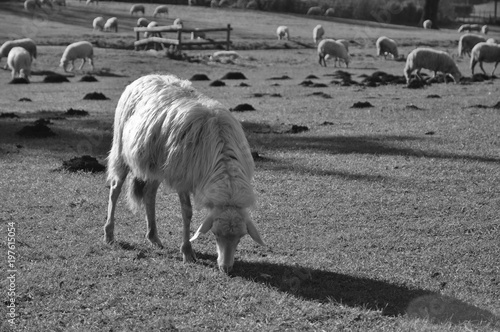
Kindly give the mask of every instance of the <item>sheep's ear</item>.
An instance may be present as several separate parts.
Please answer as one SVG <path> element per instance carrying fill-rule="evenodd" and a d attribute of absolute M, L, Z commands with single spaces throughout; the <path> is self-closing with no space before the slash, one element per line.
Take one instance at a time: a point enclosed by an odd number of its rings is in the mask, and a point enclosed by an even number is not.
<path fill-rule="evenodd" d="M 195 233 L 190 240 L 190 242 L 191 242 L 197 239 L 200 235 L 201 234 L 205 234 L 211 229 L 213 224 L 214 218 L 212 214 L 211 214 L 206 217 L 206 218 Z"/>
<path fill-rule="evenodd" d="M 247 219 L 246 224 L 248 233 L 254 241 L 263 246 L 265 246 L 265 244 L 262 240 L 259 233 L 256 228 L 252 221 L 249 219 Z"/>

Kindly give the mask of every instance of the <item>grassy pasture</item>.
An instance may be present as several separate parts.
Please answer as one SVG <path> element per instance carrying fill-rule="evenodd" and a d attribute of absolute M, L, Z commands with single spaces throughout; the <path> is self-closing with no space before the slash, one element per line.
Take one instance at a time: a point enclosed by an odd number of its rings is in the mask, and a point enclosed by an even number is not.
<path fill-rule="evenodd" d="M 69 77 L 70 83 L 43 83 L 44 75 L 33 75 L 30 85 L 10 85 L 10 71 L 0 70 L 0 113 L 13 112 L 20 118 L 0 118 L 0 217 L 2 221 L 2 250 L 7 257 L 7 225 L 14 222 L 16 230 L 16 307 L 18 330 L 35 331 L 492 331 L 500 331 L 500 220 L 498 216 L 500 169 L 500 109 L 500 84 L 498 79 L 464 84 L 433 84 L 422 89 L 407 89 L 404 85 L 344 86 L 332 83 L 339 68 L 319 67 L 311 36 L 313 27 L 320 22 L 332 37 L 352 40 L 353 62 L 347 70 L 355 81 L 378 70 L 401 76 L 404 62 L 374 58 L 374 40 L 381 34 L 400 40 L 405 55 L 416 45 L 428 45 L 455 53 L 457 30 L 429 31 L 408 27 L 319 20 L 290 15 L 172 6 L 166 24 L 179 16 L 191 27 L 233 25 L 233 41 L 243 59 L 232 63 L 173 61 L 154 51 L 132 51 L 134 18 L 128 16 L 129 3 L 102 3 L 96 8 L 72 0 L 66 8 L 31 21 L 21 9 L 21 2 L 0 3 L 0 41 L 25 31 L 40 44 L 34 72 L 52 71 L 63 73 L 57 66 L 65 45 L 84 38 L 104 47 L 96 47 L 96 83 L 79 82 L 82 73 Z M 229 277 L 217 272 L 215 244 L 211 234 L 193 244 L 198 256 L 197 264 L 184 265 L 180 254 L 181 216 L 177 196 L 165 189 L 157 200 L 158 229 L 166 249 L 152 249 L 144 239 L 144 216 L 130 213 L 121 199 L 117 212 L 116 245 L 111 247 L 102 243 L 108 191 L 104 174 L 74 173 L 57 170 L 68 158 L 89 154 L 104 162 L 111 143 L 114 107 L 125 86 L 139 76 L 154 72 L 169 72 L 187 79 L 198 73 L 206 74 L 212 81 L 234 71 L 242 72 L 248 80 L 226 81 L 226 87 L 210 87 L 210 81 L 193 81 L 194 87 L 232 108 L 241 103 L 251 104 L 257 111 L 233 113 L 241 120 L 253 150 L 259 153 L 254 184 L 259 200 L 251 215 L 268 246 L 260 248 L 247 237 L 240 243 L 234 273 Z M 44 139 L 24 139 L 15 133 L 38 118 L 49 118 L 56 136 Z M 92 32 L 91 21 L 97 15 L 120 17 L 119 34 Z M 277 41 L 273 33 L 277 24 L 289 25 L 293 41 Z M 312 81 L 327 85 L 321 89 L 299 85 L 309 74 L 318 77 Z M 109 100 L 82 100 L 85 93 L 102 92 Z M 89 111 L 88 117 L 63 116 L 69 108 Z M 455 58 L 464 76 L 470 76 L 467 59 Z M 295 134 L 286 132 L 294 125 L 307 126 L 310 130 Z M 192 228 L 197 227 L 205 211 L 195 211 Z M 186 51 L 191 56 L 210 54 L 212 49 Z M 2 315 L 1 330 L 10 331 L 6 313 Z M 370 102 L 373 107 L 351 108 L 355 102 Z M 3 277 L 3 295 L 9 286 Z M 152 13 L 154 4 L 147 4 L 147 12 Z M 498 36 L 499 30 L 494 28 L 491 36 Z"/>

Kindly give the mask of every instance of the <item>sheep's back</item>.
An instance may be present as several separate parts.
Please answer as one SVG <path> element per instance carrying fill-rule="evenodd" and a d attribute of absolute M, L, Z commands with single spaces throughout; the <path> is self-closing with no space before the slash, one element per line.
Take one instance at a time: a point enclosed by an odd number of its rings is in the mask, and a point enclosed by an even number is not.
<path fill-rule="evenodd" d="M 500 62 L 500 45 L 496 44 L 493 44 L 485 42 L 477 43 L 472 50 L 471 54 L 471 58 L 477 59 L 475 61 L 494 62 Z"/>

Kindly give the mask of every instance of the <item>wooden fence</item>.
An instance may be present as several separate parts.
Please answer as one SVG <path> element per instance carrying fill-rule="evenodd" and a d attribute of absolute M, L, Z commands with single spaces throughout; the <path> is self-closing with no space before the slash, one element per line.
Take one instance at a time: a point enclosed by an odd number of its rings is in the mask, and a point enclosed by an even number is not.
<path fill-rule="evenodd" d="M 139 50 L 143 46 L 145 48 L 152 44 L 158 46 L 158 45 L 165 49 L 172 45 L 176 48 L 177 51 L 182 51 L 183 48 L 190 48 L 205 45 L 224 45 L 227 51 L 230 49 L 231 42 L 230 37 L 231 25 L 229 24 L 223 28 L 191 29 L 185 28 L 175 25 L 151 27 L 138 27 L 134 28 L 136 35 L 136 40 L 134 43 L 135 50 Z M 192 32 L 206 35 L 211 32 L 226 32 L 226 39 L 221 39 L 199 38 L 191 39 Z M 176 38 L 164 38 L 161 34 L 176 34 Z M 140 39 L 144 32 L 150 33 L 150 36 Z M 189 39 L 182 36 L 189 33 Z"/>

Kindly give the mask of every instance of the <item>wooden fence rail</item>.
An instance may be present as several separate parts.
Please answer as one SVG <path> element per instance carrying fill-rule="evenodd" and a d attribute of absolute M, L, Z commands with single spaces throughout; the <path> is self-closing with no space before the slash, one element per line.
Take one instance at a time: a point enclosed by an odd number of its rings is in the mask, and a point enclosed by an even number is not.
<path fill-rule="evenodd" d="M 230 32 L 232 29 L 230 23 L 226 27 L 222 28 L 192 29 L 184 28 L 177 25 L 164 26 L 150 27 L 152 28 L 144 27 L 135 27 L 134 30 L 136 34 L 136 40 L 134 43 L 135 50 L 139 50 L 141 46 L 147 47 L 150 44 L 160 45 L 164 48 L 171 45 L 175 46 L 178 51 L 182 51 L 183 47 L 193 47 L 204 45 L 225 45 L 227 51 L 230 49 L 231 42 L 230 37 Z M 187 33 L 191 35 L 193 32 L 197 33 L 226 32 L 226 40 L 219 39 L 219 40 L 201 38 L 193 39 L 183 39 L 182 35 Z M 177 38 L 164 38 L 161 33 L 175 33 Z M 141 34 L 148 31 L 151 35 L 142 39 L 141 40 Z"/>

